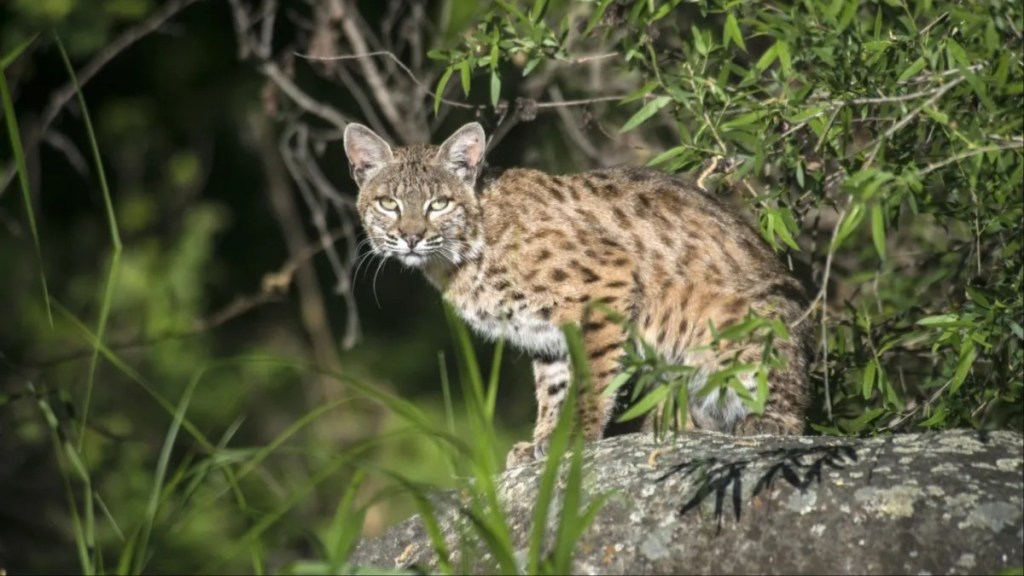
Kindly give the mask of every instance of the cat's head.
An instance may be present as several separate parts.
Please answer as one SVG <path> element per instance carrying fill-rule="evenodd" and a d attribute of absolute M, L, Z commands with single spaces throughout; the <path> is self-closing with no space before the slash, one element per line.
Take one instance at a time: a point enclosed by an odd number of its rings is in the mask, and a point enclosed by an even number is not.
<path fill-rule="evenodd" d="M 408 266 L 419 267 L 433 260 L 450 262 L 457 265 L 474 257 L 479 248 L 480 210 L 474 186 L 484 164 L 485 134 L 481 125 L 475 122 L 463 126 L 439 146 L 411 146 L 393 149 L 365 125 L 350 123 L 344 132 L 344 145 L 353 177 L 359 188 L 358 210 L 373 250 L 379 254 L 396 258 Z"/>

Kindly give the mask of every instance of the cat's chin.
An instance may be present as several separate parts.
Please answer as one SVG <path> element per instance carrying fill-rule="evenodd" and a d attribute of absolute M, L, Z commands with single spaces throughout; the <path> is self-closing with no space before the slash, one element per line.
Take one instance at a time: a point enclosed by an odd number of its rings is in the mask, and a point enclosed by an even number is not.
<path fill-rule="evenodd" d="M 404 253 L 396 256 L 399 261 L 405 266 L 418 269 L 423 266 L 427 259 L 425 256 L 414 253 Z"/>

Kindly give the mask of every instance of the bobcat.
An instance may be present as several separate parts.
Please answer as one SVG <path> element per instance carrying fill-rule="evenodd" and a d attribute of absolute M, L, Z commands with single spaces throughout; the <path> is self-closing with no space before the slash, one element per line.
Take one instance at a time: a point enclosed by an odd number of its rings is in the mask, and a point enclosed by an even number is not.
<path fill-rule="evenodd" d="M 725 357 L 737 356 L 741 362 L 756 362 L 762 353 L 760 346 L 729 344 L 712 351 L 709 321 L 720 329 L 743 319 L 749 311 L 792 324 L 808 304 L 804 291 L 744 218 L 698 186 L 658 171 L 636 168 L 611 168 L 570 175 L 553 175 L 530 169 L 484 169 L 485 132 L 478 122 L 463 126 L 439 146 L 415 145 L 394 149 L 365 126 L 352 123 L 345 129 L 344 144 L 353 177 L 359 188 L 358 209 L 373 251 L 421 271 L 472 328 L 487 338 L 500 338 L 532 355 L 538 411 L 532 442 L 517 443 L 508 456 L 509 467 L 543 458 L 570 380 L 570 363 L 561 324 L 573 321 L 581 327 L 592 385 L 579 393 L 577 420 L 586 441 L 602 438 L 616 399 L 602 393 L 619 371 L 627 334 L 610 310 L 632 323 L 638 335 L 669 361 L 696 367 L 699 374 L 689 382 L 692 426 L 742 435 L 803 433 L 803 416 L 809 402 L 810 328 L 805 324 L 792 327 L 789 339 L 774 344 L 785 365 L 769 372 L 769 396 L 762 415 L 753 414 L 731 388 L 723 394 L 695 394 Z M 752 373 L 739 378 L 751 392 L 757 385 Z"/>

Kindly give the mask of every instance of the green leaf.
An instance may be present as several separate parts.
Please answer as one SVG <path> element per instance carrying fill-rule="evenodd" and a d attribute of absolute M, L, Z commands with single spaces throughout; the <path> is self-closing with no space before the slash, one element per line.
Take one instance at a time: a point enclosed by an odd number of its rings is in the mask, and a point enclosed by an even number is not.
<path fill-rule="evenodd" d="M 950 393 L 955 393 L 961 386 L 965 380 L 968 372 L 973 365 L 974 361 L 977 356 L 977 350 L 972 340 L 966 340 L 960 349 L 957 367 L 950 384 Z"/>
<path fill-rule="evenodd" d="M 838 249 L 842 244 L 853 232 L 856 229 L 863 217 L 863 204 L 857 203 L 852 205 L 849 212 L 838 225 L 838 229 L 836 235 L 832 248 L 833 251 Z"/>
<path fill-rule="evenodd" d="M 745 113 L 731 120 L 722 124 L 720 128 L 723 131 L 728 131 L 737 128 L 750 125 L 765 117 L 769 111 L 762 109 Z"/>
<path fill-rule="evenodd" d="M 518 19 L 527 25 L 532 24 L 531 20 L 522 12 L 506 0 L 495 0 L 500 7 L 506 11 L 511 13 L 514 17 Z"/>
<path fill-rule="evenodd" d="M 779 40 L 776 44 L 776 47 L 782 71 L 785 76 L 789 76 L 792 72 L 792 60 L 789 45 L 784 41 Z"/>
<path fill-rule="evenodd" d="M 826 104 L 822 104 L 820 105 L 812 106 L 799 111 L 795 114 L 788 116 L 787 119 L 790 123 L 797 124 L 818 116 L 830 108 L 830 105 Z"/>
<path fill-rule="evenodd" d="M 949 116 L 944 112 L 930 105 L 922 107 L 922 112 L 924 113 L 937 122 L 944 125 L 949 125 Z"/>
<path fill-rule="evenodd" d="M 470 96 L 471 82 L 471 76 L 470 63 L 468 60 L 464 60 L 457 65 L 459 69 L 462 88 L 466 97 Z M 435 108 L 435 114 L 436 112 L 436 106 Z"/>
<path fill-rule="evenodd" d="M 1024 341 L 1024 328 L 1020 324 L 1016 322 L 1011 319 L 1007 319 L 1008 323 L 1009 323 L 1011 330 L 1018 339 Z"/>
<path fill-rule="evenodd" d="M 650 160 L 647 164 L 649 166 L 654 166 L 661 164 L 678 157 L 689 151 L 690 150 L 683 146 L 677 146 L 666 150 Z"/>
<path fill-rule="evenodd" d="M 619 131 L 620 134 L 627 132 L 635 128 L 650 118 L 671 101 L 671 98 L 667 96 L 659 96 L 650 101 L 634 114 Z"/>
<path fill-rule="evenodd" d="M 960 318 L 957 314 L 943 314 L 941 315 L 933 315 L 920 319 L 915 323 L 918 325 L 927 326 L 944 325 L 955 324 L 959 322 Z"/>
<path fill-rule="evenodd" d="M 620 102 L 624 104 L 643 98 L 645 96 L 660 85 L 659 80 L 652 80 L 637 90 L 624 97 Z"/>
<path fill-rule="evenodd" d="M 766 50 L 759 59 L 754 68 L 759 72 L 762 72 L 772 65 L 778 56 L 778 42 Z"/>
<path fill-rule="evenodd" d="M 866 411 L 856 418 L 845 422 L 843 425 L 847 432 L 856 433 L 861 431 L 869 424 L 880 416 L 885 412 L 885 408 L 873 408 Z"/>
<path fill-rule="evenodd" d="M 439 80 L 434 95 L 434 113 L 437 114 L 443 97 L 443 93 L 454 71 L 454 67 L 449 66 Z"/>
<path fill-rule="evenodd" d="M 731 12 L 727 15 L 724 27 L 724 34 L 723 32 L 725 46 L 728 47 L 730 40 L 736 43 L 739 48 L 745 52 L 747 52 L 744 41 L 738 22 L 734 13 Z"/>
<path fill-rule="evenodd" d="M 629 381 L 636 372 L 636 366 L 632 366 L 616 375 L 602 393 L 602 396 L 609 397 L 615 397 L 619 389 Z"/>
<path fill-rule="evenodd" d="M 877 365 L 877 361 L 873 359 L 865 367 L 862 380 L 862 394 L 864 399 L 866 400 L 871 398 L 874 384 L 876 379 Z"/>
<path fill-rule="evenodd" d="M 873 242 L 880 259 L 886 261 L 886 236 L 883 210 L 881 204 L 874 204 L 871 210 L 871 221 Z"/>
<path fill-rule="evenodd" d="M 800 249 L 794 239 L 787 223 L 791 219 L 787 219 L 783 213 L 789 209 L 781 208 L 771 214 L 770 222 L 772 231 L 788 246 L 798 252 Z"/>
<path fill-rule="evenodd" d="M 645 414 L 663 400 L 668 395 L 671 390 L 670 386 L 663 384 L 654 389 L 638 402 L 631 407 L 616 420 L 619 422 L 624 422 L 632 420 Z"/>
<path fill-rule="evenodd" d="M 548 4 L 547 0 L 535 0 L 534 4 L 529 13 L 530 18 L 534 24 L 538 23 L 542 18 L 546 10 Z"/>
<path fill-rule="evenodd" d="M 601 0 L 601 1 L 594 10 L 589 20 L 585 29 L 582 34 L 583 38 L 589 36 L 590 32 L 596 27 L 603 17 L 607 9 L 614 0 Z"/>
<path fill-rule="evenodd" d="M 927 65 L 927 61 L 923 57 L 919 57 L 898 76 L 897 83 L 903 83 L 920 73 Z"/>
<path fill-rule="evenodd" d="M 500 98 L 501 84 L 501 80 L 495 68 L 491 70 L 490 87 L 491 103 L 492 107 L 497 107 Z"/>
<path fill-rule="evenodd" d="M 541 61 L 540 57 L 536 57 L 529 60 L 525 66 L 522 74 L 524 78 L 528 75 L 538 66 Z"/>
<path fill-rule="evenodd" d="M 701 31 L 695 24 L 691 29 L 694 45 L 698 53 L 703 56 L 707 56 L 709 52 L 709 47 L 705 41 Z"/>

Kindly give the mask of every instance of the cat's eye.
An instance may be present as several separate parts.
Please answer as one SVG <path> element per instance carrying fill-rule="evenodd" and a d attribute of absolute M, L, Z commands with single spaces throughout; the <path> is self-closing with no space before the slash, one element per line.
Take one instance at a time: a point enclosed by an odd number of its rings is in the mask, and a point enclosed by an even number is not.
<path fill-rule="evenodd" d="M 445 198 L 436 198 L 429 203 L 429 209 L 433 211 L 440 211 L 445 209 L 449 204 L 449 199 Z"/>
<path fill-rule="evenodd" d="M 398 204 L 396 200 L 392 198 L 382 198 L 378 200 L 379 206 L 383 209 L 387 211 L 396 211 L 398 208 Z"/>

